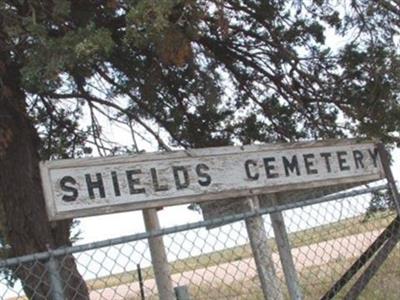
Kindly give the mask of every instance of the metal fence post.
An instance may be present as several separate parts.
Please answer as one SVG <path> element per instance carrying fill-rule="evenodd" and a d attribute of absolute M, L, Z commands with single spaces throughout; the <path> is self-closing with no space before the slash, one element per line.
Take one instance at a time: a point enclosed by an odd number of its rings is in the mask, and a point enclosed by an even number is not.
<path fill-rule="evenodd" d="M 164 244 L 162 236 L 157 236 L 155 237 L 149 237 L 148 239 L 150 252 L 154 271 L 155 278 L 160 298 L 164 300 L 175 300 L 173 287 L 172 285 L 170 267 L 168 262 Z M 155 230 L 160 230 L 160 226 L 159 221 L 157 214 L 157 210 L 153 208 L 143 210 L 143 215 L 146 229 L 149 233 Z"/>
<path fill-rule="evenodd" d="M 397 216 L 384 230 L 375 240 L 361 255 L 350 267 L 332 286 L 320 299 L 323 300 L 329 300 L 334 298 L 355 275 L 359 271 L 366 265 L 373 256 L 376 256 L 379 251 L 382 247 L 387 241 L 393 231 L 398 230 L 397 228 L 399 224 L 399 216 Z"/>
<path fill-rule="evenodd" d="M 390 191 L 393 197 L 394 202 L 397 213 L 400 217 L 400 199 L 399 194 L 393 174 L 390 167 L 390 160 L 389 155 L 386 149 L 382 143 L 379 143 L 377 146 L 382 165 L 386 176 L 386 180 L 388 184 L 389 188 Z"/>
<path fill-rule="evenodd" d="M 264 297 L 264 299 L 276 299 L 281 300 L 283 297 L 279 287 L 279 281 L 277 277 L 272 258 L 272 252 L 267 242 L 267 237 L 264 225 L 264 221 L 262 215 L 257 215 L 245 219 L 245 221 L 250 243 L 256 266 Z M 259 200 L 257 196 L 256 198 L 248 198 L 248 202 L 251 210 L 255 210 L 259 208 Z"/>
<path fill-rule="evenodd" d="M 51 287 L 51 296 L 53 300 L 65 300 L 64 294 L 63 291 L 63 285 L 61 277 L 59 271 L 59 265 L 57 260 L 51 252 L 51 249 L 50 252 L 50 256 L 48 261 L 46 264 L 47 269 L 49 276 Z"/>
<path fill-rule="evenodd" d="M 400 232 L 397 227 L 395 232 L 392 232 L 392 236 L 388 238 L 386 242 L 375 256 L 373 259 L 360 276 L 348 292 L 343 299 L 346 300 L 350 300 L 357 299 L 368 284 L 372 278 L 383 264 L 389 256 L 391 252 L 396 246 L 399 241 L 400 236 Z"/>
<path fill-rule="evenodd" d="M 270 213 L 270 217 L 272 224 L 273 229 L 282 267 L 286 281 L 286 283 L 291 300 L 298 300 L 303 299 L 296 270 L 291 252 L 291 248 L 283 216 L 281 211 Z M 272 198 L 274 206 L 278 204 L 278 195 L 274 194 L 269 195 Z"/>

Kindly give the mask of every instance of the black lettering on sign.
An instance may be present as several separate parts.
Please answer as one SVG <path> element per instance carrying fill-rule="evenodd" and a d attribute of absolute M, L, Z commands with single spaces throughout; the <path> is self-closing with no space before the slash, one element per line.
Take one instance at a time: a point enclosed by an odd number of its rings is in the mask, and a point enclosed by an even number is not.
<path fill-rule="evenodd" d="M 246 174 L 248 179 L 254 180 L 258 180 L 259 178 L 259 173 L 257 172 L 252 173 L 250 169 L 250 165 L 254 167 L 257 167 L 257 162 L 253 160 L 250 159 L 245 161 L 245 168 Z"/>
<path fill-rule="evenodd" d="M 151 168 L 150 170 L 152 179 L 153 185 L 155 191 L 166 191 L 168 190 L 168 186 L 167 184 L 163 185 L 160 185 L 159 182 L 157 172 L 155 168 Z"/>
<path fill-rule="evenodd" d="M 143 172 L 139 169 L 135 169 L 133 170 L 127 170 L 126 173 L 128 184 L 130 194 L 138 194 L 145 193 L 145 189 L 143 188 L 136 188 L 135 185 L 139 185 L 140 184 L 140 180 L 139 178 L 135 178 L 132 176 L 140 174 Z"/>
<path fill-rule="evenodd" d="M 205 164 L 203 163 L 196 165 L 196 171 L 197 175 L 203 180 L 198 180 L 198 183 L 202 186 L 208 186 L 210 185 L 212 180 L 210 175 L 203 171 L 209 171 L 209 167 Z"/>
<path fill-rule="evenodd" d="M 69 176 L 64 176 L 60 181 L 60 186 L 62 191 L 69 193 L 73 193 L 71 194 L 62 196 L 62 200 L 66 202 L 71 202 L 76 200 L 78 196 L 78 190 L 73 186 L 76 185 L 76 181 L 73 177 Z"/>
<path fill-rule="evenodd" d="M 289 159 L 284 156 L 282 156 L 282 159 L 285 171 L 286 176 L 290 176 L 290 173 L 294 173 L 296 170 L 296 174 L 299 176 L 300 175 L 300 171 L 297 156 L 295 155 L 293 155 L 291 161 L 289 161 Z"/>
<path fill-rule="evenodd" d="M 364 168 L 363 157 L 364 157 L 362 151 L 358 150 L 354 150 L 353 153 L 353 155 L 355 163 L 356 169 L 363 168 Z"/>
<path fill-rule="evenodd" d="M 102 177 L 101 173 L 96 173 L 96 181 L 92 181 L 90 174 L 85 174 L 86 184 L 87 184 L 87 188 L 89 195 L 90 199 L 95 199 L 94 189 L 98 189 L 99 190 L 100 198 L 105 198 L 105 191 Z"/>
<path fill-rule="evenodd" d="M 118 174 L 114 171 L 112 171 L 111 174 L 112 181 L 114 190 L 115 196 L 119 196 L 121 195 L 119 183 L 117 175 Z"/>
<path fill-rule="evenodd" d="M 344 157 L 347 156 L 347 151 L 337 151 L 337 155 L 339 164 L 339 167 L 341 171 L 346 171 L 350 170 L 350 166 L 348 165 L 347 164 L 347 159 Z"/>
<path fill-rule="evenodd" d="M 307 174 L 309 175 L 314 174 L 318 174 L 318 170 L 313 168 L 314 164 L 315 155 L 311 153 L 309 154 L 304 154 L 303 157 Z"/>
<path fill-rule="evenodd" d="M 173 168 L 173 172 L 175 183 L 177 190 L 183 189 L 188 187 L 190 183 L 189 176 L 188 172 L 184 166 L 174 166 Z M 179 173 L 183 174 L 184 182 L 182 182 L 180 177 L 179 174 Z"/>
<path fill-rule="evenodd" d="M 268 157 L 263 159 L 267 178 L 277 178 L 279 175 L 276 173 L 271 173 L 271 171 L 275 170 L 275 166 L 270 164 L 271 163 L 275 162 L 276 159 L 273 157 Z"/>
<path fill-rule="evenodd" d="M 373 152 L 369 149 L 368 150 L 369 153 L 371 158 L 372 158 L 374 166 L 377 167 L 378 167 L 377 163 L 378 159 L 378 150 L 376 147 Z"/>
<path fill-rule="evenodd" d="M 328 174 L 329 173 L 331 172 L 331 167 L 330 160 L 329 160 L 332 155 L 330 155 L 332 154 L 328 152 L 324 152 L 319 154 L 321 155 L 320 156 L 324 158 Z"/>

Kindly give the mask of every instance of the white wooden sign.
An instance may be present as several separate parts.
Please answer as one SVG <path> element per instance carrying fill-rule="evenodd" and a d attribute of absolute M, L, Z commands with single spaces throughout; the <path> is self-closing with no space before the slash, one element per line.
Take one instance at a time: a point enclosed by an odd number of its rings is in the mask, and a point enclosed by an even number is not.
<path fill-rule="evenodd" d="M 383 178 L 384 174 L 376 146 L 370 142 L 359 142 L 355 140 L 334 140 L 326 142 L 313 142 L 235 147 L 206 148 L 166 153 L 141 154 L 133 156 L 51 161 L 41 163 L 41 172 L 49 218 L 52 220 L 171 205 L 262 194 L 376 180 Z"/>

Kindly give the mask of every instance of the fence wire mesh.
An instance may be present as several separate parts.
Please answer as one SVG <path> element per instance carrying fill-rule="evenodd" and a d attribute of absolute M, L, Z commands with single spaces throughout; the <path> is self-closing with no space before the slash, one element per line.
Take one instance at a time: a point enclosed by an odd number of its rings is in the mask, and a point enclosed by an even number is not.
<path fill-rule="evenodd" d="M 145 233 L 23 257 L 0 261 L 0 299 L 139 299 L 159 299 L 148 239 L 161 237 L 165 245 L 172 286 L 184 288 L 188 299 L 286 299 L 293 298 L 286 279 L 298 282 L 299 298 L 310 299 L 351 299 L 361 290 L 360 299 L 398 299 L 400 250 L 397 244 L 399 223 L 392 196 L 386 186 L 377 186 L 336 193 L 326 196 L 308 191 L 305 197 L 296 196 L 299 201 L 281 199 L 284 204 L 279 206 L 263 204 L 244 213 L 231 215 L 225 212 L 221 218 L 163 229 L 152 234 Z M 272 222 L 274 214 L 283 217 L 296 275 L 285 272 L 285 264 Z M 256 262 L 249 236 L 251 230 L 265 236 L 255 240 L 261 253 L 262 271 Z M 384 263 L 375 273 L 374 264 L 379 265 L 379 254 Z M 382 250 L 378 253 L 371 250 L 376 248 Z M 370 281 L 367 274 L 374 275 Z"/>

